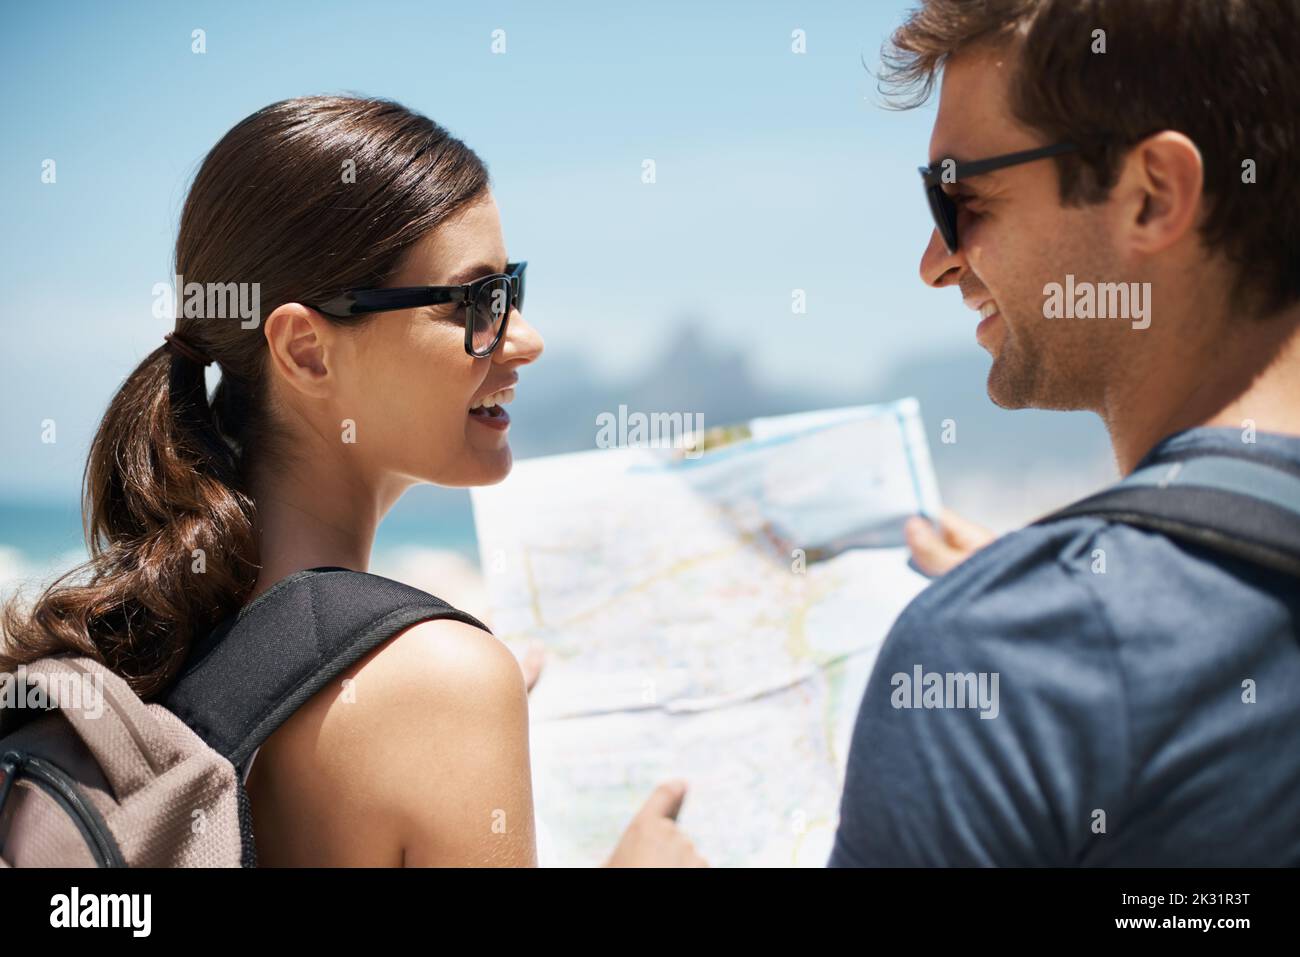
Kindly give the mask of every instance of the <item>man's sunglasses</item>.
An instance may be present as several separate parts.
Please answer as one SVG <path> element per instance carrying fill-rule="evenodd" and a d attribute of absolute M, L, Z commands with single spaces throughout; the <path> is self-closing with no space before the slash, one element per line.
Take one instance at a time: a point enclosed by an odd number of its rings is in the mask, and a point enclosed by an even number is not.
<path fill-rule="evenodd" d="M 489 356 L 503 339 L 512 307 L 522 310 L 526 262 L 507 263 L 506 272 L 482 277 L 461 285 L 360 289 L 352 290 L 312 307 L 327 315 L 342 318 L 364 314 L 452 303 L 464 310 L 465 348 L 469 355 L 479 358 Z"/>
<path fill-rule="evenodd" d="M 954 184 L 962 179 L 1078 150 L 1075 144 L 1063 142 L 1043 147 L 1001 155 L 980 160 L 961 162 L 943 160 L 933 165 L 919 168 L 935 225 L 950 254 L 955 254 L 959 245 L 957 229 L 958 208 L 955 201 L 942 187 L 946 184 Z"/>

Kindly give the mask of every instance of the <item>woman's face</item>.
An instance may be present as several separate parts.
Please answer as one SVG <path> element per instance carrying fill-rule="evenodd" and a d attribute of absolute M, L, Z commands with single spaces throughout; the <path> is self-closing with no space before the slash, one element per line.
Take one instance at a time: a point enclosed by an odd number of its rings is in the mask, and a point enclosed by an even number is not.
<path fill-rule="evenodd" d="M 351 361 L 341 365 L 341 385 L 356 409 L 356 442 L 373 466 L 405 478 L 448 486 L 476 486 L 499 482 L 508 474 L 512 463 L 507 406 L 514 396 L 519 367 L 535 360 L 543 350 L 543 339 L 514 308 L 508 317 L 505 336 L 490 356 L 476 359 L 464 350 L 464 314 L 459 306 L 448 304 L 378 314 L 352 338 Z M 488 193 L 418 242 L 388 286 L 461 285 L 483 276 L 506 271 L 507 255 L 495 199 Z M 496 401 L 500 415 L 484 415 L 483 400 Z"/>

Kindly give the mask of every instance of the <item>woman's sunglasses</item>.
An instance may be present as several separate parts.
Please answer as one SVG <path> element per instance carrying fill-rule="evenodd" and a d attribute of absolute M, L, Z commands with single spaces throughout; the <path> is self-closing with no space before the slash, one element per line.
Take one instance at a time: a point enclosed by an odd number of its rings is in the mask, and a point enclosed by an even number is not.
<path fill-rule="evenodd" d="M 464 310 L 465 348 L 469 355 L 479 358 L 489 356 L 504 337 L 511 309 L 523 307 L 526 262 L 508 263 L 504 273 L 488 275 L 462 285 L 362 289 L 352 290 L 312 307 L 325 314 L 340 318 L 363 314 L 453 303 Z"/>
<path fill-rule="evenodd" d="M 1076 144 L 1063 142 L 1039 148 L 1011 153 L 969 162 L 950 162 L 946 160 L 932 166 L 920 167 L 927 199 L 936 227 L 950 254 L 955 254 L 959 245 L 957 229 L 958 208 L 954 200 L 942 187 L 946 184 L 951 185 L 965 178 L 1077 150 Z"/>

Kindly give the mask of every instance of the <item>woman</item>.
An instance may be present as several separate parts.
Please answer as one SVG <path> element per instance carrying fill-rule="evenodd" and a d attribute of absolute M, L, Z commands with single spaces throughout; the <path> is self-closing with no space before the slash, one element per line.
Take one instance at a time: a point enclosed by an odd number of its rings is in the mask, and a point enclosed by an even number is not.
<path fill-rule="evenodd" d="M 193 643 L 288 574 L 327 565 L 366 571 L 377 524 L 406 489 L 419 482 L 462 487 L 500 482 L 511 468 L 507 413 L 521 368 L 541 355 L 542 339 L 515 307 L 523 267 L 509 264 L 486 168 L 473 152 L 430 120 L 389 101 L 341 97 L 308 97 L 272 104 L 238 123 L 207 156 L 186 199 L 176 249 L 176 273 L 188 284 L 239 284 L 261 308 L 256 324 L 187 303 L 172 334 L 135 369 L 113 400 L 94 441 L 87 469 L 87 522 L 92 554 L 87 582 L 51 585 L 29 613 L 6 607 L 9 648 L 0 672 L 62 650 L 89 654 L 124 675 L 142 698 L 157 698 L 177 676 Z M 411 625 L 345 671 L 352 693 L 342 697 L 333 685 L 306 701 L 260 748 L 247 782 L 260 863 L 270 865 L 535 865 L 536 857 L 529 767 L 526 686 L 519 665 L 503 644 L 467 623 L 440 619 Z M 673 821 L 684 790 L 679 782 L 661 785 L 630 826 L 608 863 L 631 865 L 693 865 L 702 863 Z M 472 288 L 470 307 L 421 293 L 412 304 L 375 294 L 378 288 L 466 286 Z M 217 362 L 222 377 L 209 405 L 203 375 L 206 362 Z"/>

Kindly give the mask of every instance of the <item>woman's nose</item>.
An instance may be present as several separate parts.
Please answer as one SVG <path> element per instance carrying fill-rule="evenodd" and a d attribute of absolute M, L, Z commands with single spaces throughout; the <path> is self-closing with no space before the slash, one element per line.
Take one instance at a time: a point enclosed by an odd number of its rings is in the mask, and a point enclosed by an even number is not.
<path fill-rule="evenodd" d="M 493 354 L 495 361 L 502 362 L 528 363 L 536 360 L 544 350 L 544 342 L 540 333 L 525 320 L 522 311 L 515 309 L 509 319 L 505 339 L 500 346 Z"/>

